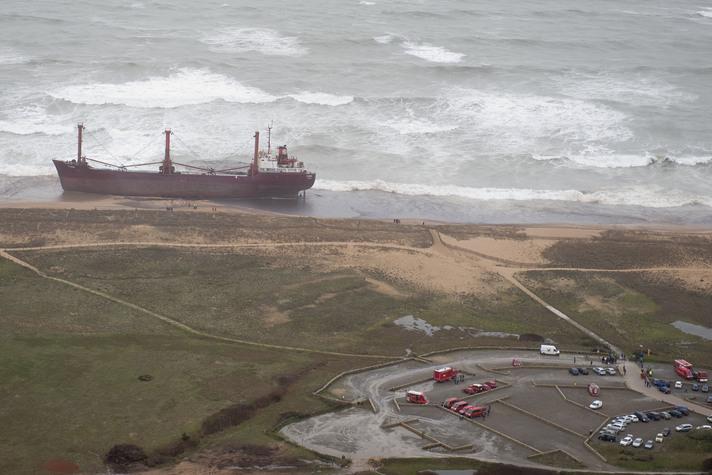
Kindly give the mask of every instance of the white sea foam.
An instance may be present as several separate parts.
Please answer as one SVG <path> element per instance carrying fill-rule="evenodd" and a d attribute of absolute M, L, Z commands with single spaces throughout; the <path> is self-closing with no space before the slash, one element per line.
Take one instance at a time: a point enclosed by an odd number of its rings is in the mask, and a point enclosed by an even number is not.
<path fill-rule="evenodd" d="M 708 18 L 712 18 L 712 8 L 708 8 L 704 10 L 697 11 L 697 15 Z"/>
<path fill-rule="evenodd" d="M 382 44 L 388 44 L 392 42 L 395 36 L 390 34 L 386 34 L 384 35 L 377 36 L 373 38 L 377 43 Z"/>
<path fill-rule="evenodd" d="M 364 0 L 360 0 L 359 3 L 360 5 L 364 5 L 369 6 L 375 5 L 375 2 Z"/>
<path fill-rule="evenodd" d="M 603 74 L 592 74 L 576 73 L 555 81 L 563 94 L 579 99 L 607 100 L 628 103 L 635 105 L 644 105 L 661 106 L 683 102 L 690 102 L 696 99 L 696 95 L 679 89 L 675 86 L 663 80 L 650 77 L 620 79 Z"/>
<path fill-rule="evenodd" d="M 201 41 L 211 46 L 212 51 L 227 53 L 236 53 L 254 51 L 265 55 L 286 56 L 302 56 L 308 52 L 307 48 L 303 47 L 297 37 L 289 36 L 283 36 L 275 30 L 260 28 L 236 28 L 219 30 L 214 34 L 204 37 Z"/>
<path fill-rule="evenodd" d="M 367 181 L 338 181 L 318 179 L 314 186 L 315 189 L 345 192 L 350 191 L 380 191 L 412 196 L 455 197 L 476 200 L 490 201 L 499 200 L 530 201 L 534 200 L 565 201 L 583 203 L 596 203 L 608 205 L 631 205 L 656 208 L 663 208 L 697 204 L 712 206 L 712 197 L 693 196 L 679 190 L 663 191 L 654 187 L 638 187 L 625 190 L 605 190 L 590 192 L 584 192 L 570 189 L 560 190 L 509 188 L 479 188 L 450 185 L 432 185 L 397 183 L 379 180 Z"/>
<path fill-rule="evenodd" d="M 385 121 L 378 124 L 395 130 L 400 134 L 406 135 L 411 134 L 428 134 L 451 131 L 457 129 L 459 125 L 447 124 L 440 124 L 424 119 L 415 119 L 415 118 L 408 120 L 408 119 Z"/>
<path fill-rule="evenodd" d="M 402 47 L 405 49 L 405 53 L 425 60 L 430 62 L 441 63 L 460 63 L 466 54 L 451 51 L 439 46 L 431 45 L 427 43 L 418 43 L 407 41 L 402 43 Z"/>
<path fill-rule="evenodd" d="M 354 100 L 353 96 L 341 96 L 320 92 L 311 92 L 305 91 L 300 93 L 290 94 L 287 96 L 299 102 L 310 104 L 315 104 L 331 106 L 337 106 L 349 104 Z"/>
<path fill-rule="evenodd" d="M 0 50 L 0 65 L 10 65 L 21 64 L 29 62 L 30 58 L 29 58 L 16 50 L 11 48 L 2 47 Z"/>
<path fill-rule="evenodd" d="M 623 142 L 633 137 L 633 133 L 625 124 L 626 114 L 601 104 L 575 99 L 545 96 L 492 92 L 474 89 L 454 88 L 446 92 L 443 99 L 445 111 L 470 123 L 474 131 L 482 138 L 490 137 L 499 149 L 511 153 L 529 153 L 542 139 L 549 143 L 553 140 L 563 143 L 579 142 L 586 143 L 598 141 L 613 142 Z"/>
<path fill-rule="evenodd" d="M 81 104 L 120 104 L 143 108 L 168 108 L 212 102 L 221 99 L 229 102 L 242 103 L 262 103 L 274 101 L 278 98 L 257 88 L 246 86 L 231 78 L 204 70 L 184 68 L 171 75 L 160 77 L 151 77 L 145 80 L 117 84 L 107 83 L 96 83 L 63 87 L 47 93 L 53 97 Z"/>
<path fill-rule="evenodd" d="M 45 108 L 39 105 L 30 105 L 32 106 L 21 107 L 8 112 L 5 119 L 0 119 L 0 132 L 5 132 L 17 135 L 46 134 L 44 135 L 61 135 L 67 133 L 71 133 L 73 129 L 69 118 L 65 116 L 50 116 Z"/>

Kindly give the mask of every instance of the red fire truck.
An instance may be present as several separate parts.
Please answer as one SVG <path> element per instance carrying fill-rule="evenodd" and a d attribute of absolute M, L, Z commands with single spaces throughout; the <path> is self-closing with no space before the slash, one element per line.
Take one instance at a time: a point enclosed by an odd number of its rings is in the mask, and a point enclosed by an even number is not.
<path fill-rule="evenodd" d="M 455 378 L 458 374 L 458 370 L 451 367 L 444 367 L 439 369 L 434 370 L 433 375 L 433 379 L 437 382 L 442 382 L 451 380 Z"/>
<path fill-rule="evenodd" d="M 706 372 L 701 370 L 694 371 L 693 365 L 685 360 L 679 359 L 674 361 L 674 368 L 676 373 L 681 377 L 688 380 L 696 380 L 703 383 L 708 381 L 708 376 Z"/>
<path fill-rule="evenodd" d="M 425 393 L 410 390 L 406 392 L 406 401 L 410 403 L 417 404 L 428 404 L 428 401 L 424 394 Z"/>

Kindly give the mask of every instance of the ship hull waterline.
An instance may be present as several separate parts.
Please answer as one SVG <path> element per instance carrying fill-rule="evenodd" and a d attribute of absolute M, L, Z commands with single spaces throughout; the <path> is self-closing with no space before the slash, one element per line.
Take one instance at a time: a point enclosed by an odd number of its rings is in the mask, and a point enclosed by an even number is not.
<path fill-rule="evenodd" d="M 99 169 L 60 160 L 53 160 L 59 176 L 61 185 L 64 190 L 107 195 L 177 198 L 209 199 L 214 198 L 296 198 L 299 193 L 312 187 L 315 180 L 315 173 L 259 173 L 252 175 L 168 174 L 153 172 L 127 171 Z"/>

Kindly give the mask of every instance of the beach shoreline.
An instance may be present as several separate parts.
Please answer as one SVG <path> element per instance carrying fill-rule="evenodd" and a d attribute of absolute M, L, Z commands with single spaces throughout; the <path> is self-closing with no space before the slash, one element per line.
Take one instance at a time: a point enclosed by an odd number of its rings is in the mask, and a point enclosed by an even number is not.
<path fill-rule="evenodd" d="M 712 230 L 712 209 L 702 205 L 671 208 L 650 208 L 635 206 L 616 206 L 593 203 L 580 203 L 540 200 L 523 201 L 507 200 L 474 200 L 451 197 L 438 197 L 426 195 L 410 196 L 378 191 L 332 191 L 316 189 L 308 190 L 305 198 L 294 199 L 232 200 L 207 200 L 112 196 L 63 191 L 56 176 L 4 177 L 0 184 L 0 208 L 28 208 L 106 210 L 137 209 L 211 211 L 332 219 L 370 219 L 390 221 L 397 219 L 402 223 L 502 225 L 598 227 L 606 228 L 613 227 L 655 229 Z"/>

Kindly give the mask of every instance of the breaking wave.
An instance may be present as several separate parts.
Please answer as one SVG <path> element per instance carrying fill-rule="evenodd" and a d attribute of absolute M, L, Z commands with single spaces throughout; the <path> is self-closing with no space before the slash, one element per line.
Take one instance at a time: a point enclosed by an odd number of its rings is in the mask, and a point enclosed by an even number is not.
<path fill-rule="evenodd" d="M 697 11 L 697 15 L 708 18 L 712 18 L 712 8 L 708 8 L 704 10 Z"/>
<path fill-rule="evenodd" d="M 611 190 L 588 192 L 573 190 L 554 190 L 507 188 L 479 188 L 450 185 L 429 185 L 398 183 L 379 180 L 367 181 L 338 181 L 318 179 L 314 186 L 315 189 L 344 192 L 355 191 L 379 191 L 411 196 L 453 197 L 485 201 L 502 200 L 525 201 L 541 200 L 586 203 L 594 203 L 608 205 L 627 205 L 657 208 L 666 208 L 700 204 L 712 207 L 712 198 L 692 196 L 680 191 L 663 191 L 650 187 L 631 188 L 626 191 Z"/>
<path fill-rule="evenodd" d="M 13 110 L 8 117 L 8 119 L 0 120 L 0 132 L 5 132 L 17 135 L 30 135 L 34 134 L 59 135 L 72 132 L 74 126 L 68 124 L 69 117 L 50 117 L 45 108 L 39 105 L 33 105 Z"/>
<path fill-rule="evenodd" d="M 319 92 L 311 92 L 305 91 L 294 94 L 290 94 L 287 96 L 299 102 L 307 104 L 313 104 L 333 106 L 345 105 L 353 102 L 354 98 L 353 96 L 339 96 L 331 94 Z"/>
<path fill-rule="evenodd" d="M 275 30 L 259 28 L 238 28 L 236 29 L 223 29 L 214 34 L 200 39 L 204 43 L 210 45 L 213 51 L 225 53 L 234 53 L 254 51 L 265 55 L 284 56 L 301 56 L 307 54 L 308 50 L 302 46 L 298 38 L 290 36 L 282 36 Z"/>
<path fill-rule="evenodd" d="M 425 60 L 430 62 L 439 63 L 460 63 L 466 54 L 451 51 L 439 46 L 431 45 L 427 43 L 418 43 L 407 41 L 401 44 L 405 51 L 405 53 Z"/>
<path fill-rule="evenodd" d="M 302 103 L 335 106 L 348 104 L 354 100 L 353 96 L 339 96 L 327 93 L 306 91 L 283 95 L 274 95 L 255 87 L 247 86 L 229 77 L 204 70 L 184 68 L 169 76 L 153 77 L 143 80 L 118 84 L 108 83 L 96 83 L 63 87 L 46 93 L 52 97 L 69 101 L 73 103 L 94 105 L 109 104 L 125 105 L 140 108 L 170 108 L 207 103 L 219 100 L 235 103 L 269 103 L 284 98 L 290 98 Z"/>
<path fill-rule="evenodd" d="M 141 108 L 168 108 L 205 103 L 220 99 L 230 102 L 241 103 L 256 103 L 273 102 L 278 98 L 257 88 L 246 86 L 228 77 L 203 70 L 184 68 L 167 77 L 151 77 L 145 80 L 128 82 L 120 84 L 102 83 L 69 86 L 48 92 L 50 96 L 80 104 L 121 104 Z"/>

